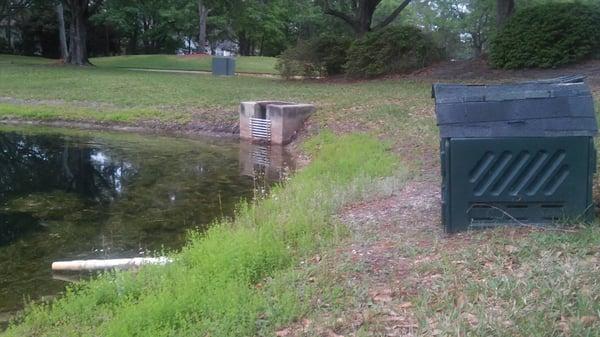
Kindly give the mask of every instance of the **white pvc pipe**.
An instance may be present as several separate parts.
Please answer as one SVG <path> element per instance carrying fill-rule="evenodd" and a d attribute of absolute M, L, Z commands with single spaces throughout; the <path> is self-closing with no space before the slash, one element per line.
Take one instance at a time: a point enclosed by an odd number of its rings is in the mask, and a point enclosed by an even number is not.
<path fill-rule="evenodd" d="M 172 262 L 172 259 L 166 257 L 148 258 L 137 257 L 137 258 L 110 259 L 102 260 L 98 259 L 94 260 L 61 261 L 52 263 L 52 271 L 81 271 L 92 270 L 115 269 L 125 269 L 137 267 L 144 265 L 164 265 Z"/>

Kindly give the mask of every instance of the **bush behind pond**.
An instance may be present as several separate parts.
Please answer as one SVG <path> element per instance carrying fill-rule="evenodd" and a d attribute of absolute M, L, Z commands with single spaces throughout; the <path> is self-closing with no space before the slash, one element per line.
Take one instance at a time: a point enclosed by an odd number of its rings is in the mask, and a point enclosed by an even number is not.
<path fill-rule="evenodd" d="M 591 6 L 578 3 L 554 3 L 535 6 L 524 9 L 513 16 L 493 41 L 490 53 L 490 60 L 494 66 L 507 69 L 530 68 L 548 68 L 573 63 L 600 56 L 600 6 Z"/>
<path fill-rule="evenodd" d="M 327 36 L 322 36 L 306 41 L 300 41 L 294 46 L 284 51 L 280 57 L 276 66 L 277 69 L 283 77 L 288 78 L 296 76 L 302 76 L 312 78 L 329 76 L 342 74 L 344 70 L 344 65 L 347 59 L 347 52 L 352 42 L 349 38 L 345 37 Z"/>
<path fill-rule="evenodd" d="M 369 33 L 363 37 L 353 41 L 348 37 L 325 36 L 306 41 L 301 41 L 295 46 L 288 49 L 279 57 L 277 68 L 283 77 L 288 78 L 299 76 L 313 78 L 344 74 L 350 77 L 359 78 L 364 78 L 401 73 L 418 69 L 428 65 L 440 58 L 440 51 L 431 38 L 416 27 L 404 26 L 390 27 Z"/>
<path fill-rule="evenodd" d="M 348 60 L 345 66 L 346 74 L 351 77 L 361 77 L 365 78 L 391 74 L 404 73 L 425 67 L 440 58 L 440 50 L 436 46 L 431 37 L 425 34 L 419 28 L 408 26 L 391 27 L 370 33 L 353 43 L 348 52 Z"/>

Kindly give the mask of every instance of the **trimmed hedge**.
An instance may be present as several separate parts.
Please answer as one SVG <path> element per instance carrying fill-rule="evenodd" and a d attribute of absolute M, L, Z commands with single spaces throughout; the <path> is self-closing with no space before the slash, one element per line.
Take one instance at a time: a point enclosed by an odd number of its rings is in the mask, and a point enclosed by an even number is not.
<path fill-rule="evenodd" d="M 524 9 L 513 16 L 492 42 L 490 53 L 491 64 L 500 68 L 514 69 L 521 68 L 548 68 L 573 63 L 600 56 L 600 6 L 591 6 L 578 3 L 555 3 L 536 6 Z"/>
<path fill-rule="evenodd" d="M 345 66 L 348 77 L 370 77 L 407 72 L 427 66 L 440 57 L 440 52 L 431 38 L 416 27 L 406 26 L 390 27 L 370 33 L 364 37 L 354 42 L 348 51 L 348 61 Z"/>

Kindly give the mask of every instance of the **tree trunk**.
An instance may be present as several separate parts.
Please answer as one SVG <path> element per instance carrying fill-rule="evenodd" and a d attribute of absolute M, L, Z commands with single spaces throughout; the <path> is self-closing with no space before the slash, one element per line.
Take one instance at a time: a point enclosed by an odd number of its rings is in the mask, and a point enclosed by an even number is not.
<path fill-rule="evenodd" d="M 133 55 L 137 53 L 138 35 L 138 27 L 136 24 L 136 27 L 133 32 L 133 35 L 130 37 L 128 47 L 128 54 Z"/>
<path fill-rule="evenodd" d="M 68 56 L 68 50 L 66 38 L 66 34 L 64 16 L 64 10 L 63 6 L 60 1 L 56 6 L 56 11 L 58 20 L 59 38 L 60 45 L 61 59 L 66 63 Z"/>
<path fill-rule="evenodd" d="M 206 53 L 207 24 L 207 20 L 210 10 L 205 7 L 203 0 L 199 0 L 198 3 L 199 25 L 199 36 L 198 42 L 199 46 L 198 47 L 199 52 Z"/>
<path fill-rule="evenodd" d="M 367 33 L 371 30 L 372 18 L 374 14 L 376 8 L 379 2 L 367 1 L 361 1 L 359 6 L 357 9 L 357 19 L 358 17 L 357 24 L 354 28 L 356 33 L 359 37 Z"/>
<path fill-rule="evenodd" d="M 105 39 L 105 55 L 107 56 L 111 56 L 110 45 L 110 38 L 109 29 L 107 25 L 104 25 Z"/>
<path fill-rule="evenodd" d="M 497 24 L 498 28 L 502 28 L 510 16 L 514 13 L 515 9 L 515 1 L 513 0 L 497 0 Z"/>
<path fill-rule="evenodd" d="M 263 35 L 261 39 L 260 46 L 260 51 L 259 56 L 264 56 L 264 48 L 265 36 Z"/>
<path fill-rule="evenodd" d="M 473 53 L 475 58 L 478 58 L 482 56 L 483 52 L 483 45 L 480 41 L 476 40 L 474 40 L 472 46 Z"/>
<path fill-rule="evenodd" d="M 381 22 L 374 27 L 372 27 L 372 19 L 375 12 L 382 0 L 355 0 L 353 3 L 353 14 L 348 14 L 342 11 L 330 7 L 329 1 L 325 1 L 325 14 L 331 15 L 340 18 L 350 26 L 358 37 L 360 37 L 372 30 L 377 30 L 385 27 L 395 20 L 402 11 L 410 4 L 412 0 L 404 0 L 396 7 L 394 11 Z"/>
<path fill-rule="evenodd" d="M 8 45 L 12 53 L 14 50 L 12 35 L 12 15 L 10 7 L 8 10 L 8 19 L 6 29 L 6 34 Z"/>
<path fill-rule="evenodd" d="M 87 30 L 86 23 L 87 25 L 88 0 L 68 0 L 68 4 L 70 8 L 71 12 L 70 39 L 70 51 L 67 60 L 68 64 L 84 66 L 82 65 L 90 65 L 87 49 Z"/>
<path fill-rule="evenodd" d="M 240 55 L 245 56 L 249 56 L 250 54 L 250 42 L 247 38 L 245 33 L 239 35 L 239 51 Z"/>

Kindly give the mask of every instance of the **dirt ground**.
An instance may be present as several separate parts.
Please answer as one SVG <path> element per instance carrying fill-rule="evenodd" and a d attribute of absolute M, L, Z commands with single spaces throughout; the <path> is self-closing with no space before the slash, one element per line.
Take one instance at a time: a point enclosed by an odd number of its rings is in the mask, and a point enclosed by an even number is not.
<path fill-rule="evenodd" d="M 586 81 L 591 88 L 595 95 L 600 95 L 600 60 L 593 60 L 582 63 L 559 68 L 543 69 L 508 70 L 496 69 L 491 68 L 484 59 L 475 59 L 473 60 L 445 61 L 420 70 L 408 76 L 410 78 L 425 80 L 444 80 L 452 82 L 461 82 L 461 81 L 478 83 L 496 81 L 519 81 L 551 78 L 570 75 L 582 75 L 586 76 Z"/>
<path fill-rule="evenodd" d="M 422 163 L 415 176 L 390 196 L 347 206 L 339 213 L 339 220 L 350 228 L 352 236 L 345 245 L 323 261 L 327 268 L 335 271 L 346 286 L 356 293 L 355 301 L 340 312 L 326 311 L 316 318 L 304 319 L 295 326 L 278 331 L 277 336 L 324 336 L 329 337 L 352 336 L 415 336 L 423 334 L 418 329 L 419 323 L 415 314 L 415 304 L 407 300 L 420 289 L 427 289 L 435 278 L 442 277 L 437 273 L 418 273 L 420 263 L 438 259 L 440 252 L 481 243 L 471 234 L 445 235 L 441 227 L 439 161 L 437 149 L 420 146 L 410 139 L 403 139 L 395 150 L 422 147 L 417 151 L 409 151 L 420 155 Z M 503 82 L 550 78 L 568 75 L 584 75 L 596 97 L 600 96 L 600 61 L 591 61 L 584 64 L 558 69 L 509 71 L 492 69 L 482 60 L 472 60 L 440 63 L 404 77 L 412 79 L 435 82 Z M 508 229 L 507 235 L 518 237 L 528 234 L 532 229 Z M 441 332 L 434 329 L 426 333 L 434 336 Z M 340 124 L 340 133 L 346 127 Z M 476 318 L 466 317 L 469 322 Z"/>

